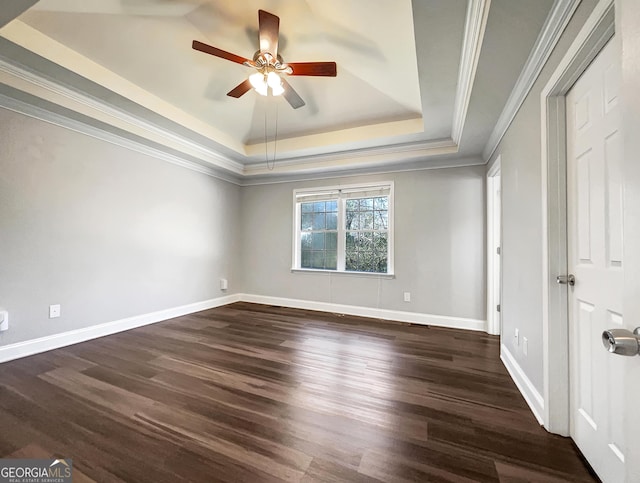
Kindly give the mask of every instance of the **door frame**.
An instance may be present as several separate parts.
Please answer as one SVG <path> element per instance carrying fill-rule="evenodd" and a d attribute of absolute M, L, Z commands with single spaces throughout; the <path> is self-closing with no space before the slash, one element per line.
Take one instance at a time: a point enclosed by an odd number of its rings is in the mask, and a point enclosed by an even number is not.
<path fill-rule="evenodd" d="M 556 275 L 565 274 L 568 266 L 567 245 L 567 222 L 566 127 L 565 96 L 592 61 L 613 36 L 615 31 L 614 0 L 601 0 L 596 6 L 548 81 L 541 94 L 542 145 L 541 153 L 542 183 L 542 257 L 543 353 L 543 424 L 548 431 L 565 436 L 570 434 L 569 335 L 568 302 L 568 286 L 556 284 Z"/>
<path fill-rule="evenodd" d="M 501 335 L 501 318 L 495 309 L 496 305 L 500 304 L 502 288 L 502 263 L 498 264 L 495 263 L 495 248 L 502 245 L 501 240 L 501 206 L 496 206 L 496 188 L 501 190 L 501 156 L 498 156 L 493 164 L 487 172 L 486 186 L 487 200 L 487 333 L 495 335 Z M 495 289 L 496 281 L 498 279 L 500 289 L 498 294 Z M 499 230 L 496 234 L 496 220 L 498 224 Z"/>

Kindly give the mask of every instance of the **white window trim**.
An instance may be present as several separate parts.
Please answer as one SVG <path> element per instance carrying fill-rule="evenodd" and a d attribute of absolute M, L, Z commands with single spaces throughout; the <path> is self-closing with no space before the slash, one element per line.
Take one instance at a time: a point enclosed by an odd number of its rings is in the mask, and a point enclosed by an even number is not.
<path fill-rule="evenodd" d="M 293 223 L 292 272 L 317 273 L 381 277 L 392 279 L 395 275 L 394 266 L 394 181 L 378 182 L 298 189 L 293 190 Z M 346 271 L 344 266 L 346 249 L 345 245 L 346 241 L 343 228 L 346 200 L 338 194 L 338 238 L 337 242 L 338 256 L 337 270 L 301 268 L 300 232 L 299 226 L 301 221 L 300 203 L 298 201 L 298 197 L 305 194 L 312 194 L 326 192 L 354 191 L 359 190 L 365 191 L 374 187 L 389 188 L 389 197 L 387 237 L 388 249 L 387 273 L 373 272 Z"/>

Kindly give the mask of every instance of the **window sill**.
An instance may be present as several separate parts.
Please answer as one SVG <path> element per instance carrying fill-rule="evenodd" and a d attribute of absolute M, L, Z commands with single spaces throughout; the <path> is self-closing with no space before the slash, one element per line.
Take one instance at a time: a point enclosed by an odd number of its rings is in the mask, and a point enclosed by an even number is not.
<path fill-rule="evenodd" d="M 291 271 L 293 273 L 311 273 L 332 274 L 348 276 L 353 276 L 390 279 L 394 279 L 395 275 L 392 273 L 359 272 L 355 271 L 339 271 L 335 270 L 313 269 L 296 268 L 292 268 Z"/>

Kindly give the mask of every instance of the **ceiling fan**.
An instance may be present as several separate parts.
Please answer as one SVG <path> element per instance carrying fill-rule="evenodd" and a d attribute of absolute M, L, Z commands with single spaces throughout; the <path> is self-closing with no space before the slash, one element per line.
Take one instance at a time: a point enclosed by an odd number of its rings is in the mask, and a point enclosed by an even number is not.
<path fill-rule="evenodd" d="M 253 55 L 253 60 L 247 59 L 195 40 L 192 45 L 193 49 L 253 68 L 257 71 L 229 92 L 228 96 L 238 98 L 253 88 L 261 95 L 266 96 L 270 88 L 274 96 L 283 94 L 285 98 L 294 109 L 304 106 L 306 104 L 282 75 L 305 76 L 324 76 L 335 77 L 337 73 L 336 62 L 310 62 L 284 63 L 278 52 L 279 28 L 279 17 L 263 10 L 259 10 L 259 37 L 260 49 Z"/>

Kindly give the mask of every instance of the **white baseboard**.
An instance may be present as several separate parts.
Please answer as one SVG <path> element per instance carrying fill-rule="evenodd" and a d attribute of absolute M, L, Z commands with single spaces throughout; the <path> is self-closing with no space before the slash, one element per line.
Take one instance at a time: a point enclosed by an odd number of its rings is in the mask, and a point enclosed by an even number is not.
<path fill-rule="evenodd" d="M 313 301 L 247 294 L 239 294 L 241 301 L 263 304 L 335 313 L 382 319 L 417 324 L 480 331 L 486 331 L 486 321 L 482 320 L 456 317 L 443 316 L 412 312 L 383 309 Z"/>
<path fill-rule="evenodd" d="M 150 324 L 189 314 L 239 301 L 240 297 L 236 294 L 217 298 L 154 312 L 83 328 L 12 344 L 0 346 L 0 363 L 63 347 Z"/>
<path fill-rule="evenodd" d="M 544 415 L 544 399 L 524 372 L 514 357 L 505 345 L 501 343 L 500 357 L 508 372 L 536 418 L 540 425 L 544 425 L 543 413 Z"/>
<path fill-rule="evenodd" d="M 140 315 L 79 329 L 12 344 L 0 346 L 0 363 L 63 347 L 162 321 L 240 301 L 352 315 L 434 326 L 481 331 L 486 330 L 486 321 L 481 320 L 416 313 L 321 302 L 246 294 L 235 294 L 227 296 Z"/>

